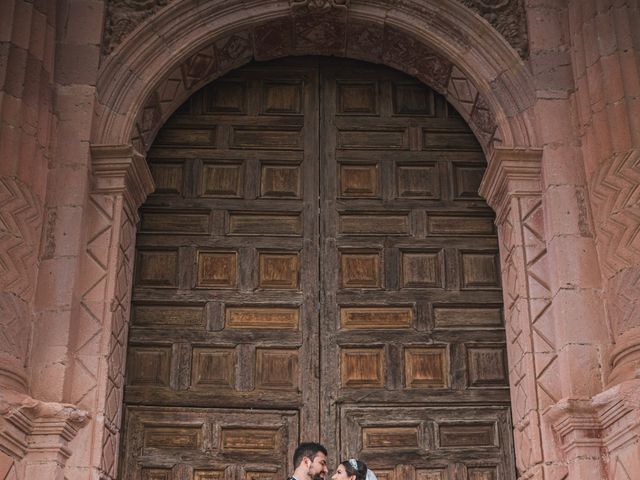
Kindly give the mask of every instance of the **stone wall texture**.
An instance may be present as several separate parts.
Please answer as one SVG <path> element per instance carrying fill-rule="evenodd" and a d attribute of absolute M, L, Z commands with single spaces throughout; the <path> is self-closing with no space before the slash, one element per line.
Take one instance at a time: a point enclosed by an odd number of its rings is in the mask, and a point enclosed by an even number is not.
<path fill-rule="evenodd" d="M 635 479 L 640 463 L 640 0 L 281 0 L 0 0 L 0 479 L 113 479 L 117 477 L 123 379 L 138 208 L 154 187 L 144 156 L 160 126 L 190 95 L 209 82 L 247 62 L 296 55 L 334 55 L 385 64 L 416 77 L 445 96 L 472 127 L 490 162 L 480 190 L 495 211 L 499 237 L 518 478 L 542 480 Z"/>

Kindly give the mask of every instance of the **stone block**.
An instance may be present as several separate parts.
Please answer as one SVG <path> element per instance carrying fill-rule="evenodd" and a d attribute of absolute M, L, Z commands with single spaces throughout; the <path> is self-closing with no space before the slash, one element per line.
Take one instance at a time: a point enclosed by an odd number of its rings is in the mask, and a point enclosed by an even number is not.
<path fill-rule="evenodd" d="M 24 0 L 15 0 L 14 12 L 11 31 L 12 31 L 11 40 L 12 43 L 21 49 L 28 51 L 31 32 L 31 23 L 33 11 L 32 3 Z"/>
<path fill-rule="evenodd" d="M 572 122 L 569 101 L 562 99 L 553 99 L 549 100 L 541 99 L 536 103 L 536 115 L 539 120 L 540 129 L 542 136 L 542 142 L 546 145 L 556 143 L 564 144 L 569 139 L 573 137 Z"/>
<path fill-rule="evenodd" d="M 544 195 L 545 205 L 545 235 L 547 239 L 551 239 L 559 235 L 569 235 L 582 236 L 589 233 L 586 192 L 572 185 L 554 185 L 547 188 Z"/>
<path fill-rule="evenodd" d="M 50 206 L 80 206 L 85 202 L 89 181 L 89 171 L 87 166 L 83 165 L 60 165 L 53 168 L 49 171 L 46 203 Z M 73 185 L 73 188 L 68 188 L 69 185 Z"/>
<path fill-rule="evenodd" d="M 598 345 L 582 344 L 569 344 L 562 347 L 558 354 L 558 360 L 560 364 L 560 378 L 562 387 L 563 397 L 590 397 L 601 391 L 604 385 L 604 373 L 601 366 L 603 362 L 602 352 Z"/>
<path fill-rule="evenodd" d="M 99 45 L 102 39 L 103 15 L 104 6 L 102 2 L 93 0 L 71 0 L 67 2 L 69 7 L 65 13 L 65 27 L 62 35 L 64 43 L 83 45 Z"/>
<path fill-rule="evenodd" d="M 582 162 L 582 155 L 581 151 L 578 147 L 570 145 L 549 145 L 543 150 L 542 165 L 542 169 L 543 183 L 545 187 L 557 185 L 585 185 L 584 166 Z"/>
<path fill-rule="evenodd" d="M 602 283 L 599 266 L 597 260 L 598 258 L 593 238 L 573 235 L 569 236 L 555 236 L 548 243 L 549 264 L 551 268 L 550 282 L 552 293 L 555 294 L 559 289 L 574 288 L 581 288 L 598 289 L 602 287 Z"/>
<path fill-rule="evenodd" d="M 573 343 L 581 343 L 597 345 L 608 343 L 608 337 L 602 296 L 600 291 L 584 289 L 561 289 L 555 295 L 552 303 L 553 315 L 557 322 L 557 348 Z"/>
<path fill-rule="evenodd" d="M 65 85 L 77 84 L 82 85 L 95 85 L 97 77 L 97 72 L 99 64 L 100 53 L 98 45 L 58 44 L 57 49 L 55 72 L 55 82 Z"/>
<path fill-rule="evenodd" d="M 78 258 L 74 257 L 58 258 L 46 259 L 41 262 L 38 280 L 38 285 L 36 293 L 36 306 L 42 309 L 50 309 L 59 308 L 66 309 L 70 308 L 73 299 Z"/>

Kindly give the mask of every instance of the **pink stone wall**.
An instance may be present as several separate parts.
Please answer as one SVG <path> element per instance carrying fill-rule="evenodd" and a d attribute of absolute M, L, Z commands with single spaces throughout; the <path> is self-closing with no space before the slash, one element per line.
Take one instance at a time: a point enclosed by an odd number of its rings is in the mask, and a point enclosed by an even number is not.
<path fill-rule="evenodd" d="M 631 478 L 640 468 L 640 206 L 640 0 L 546 0 L 523 2 L 528 29 L 526 60 L 487 22 L 456 0 L 281 2 L 254 0 L 175 0 L 153 6 L 153 15 L 139 15 L 143 22 L 123 36 L 120 45 L 102 49 L 105 3 L 101 0 L 0 0 L 0 479 L 47 478 L 116 478 L 120 416 L 136 211 L 153 185 L 141 154 L 169 114 L 196 89 L 249 59 L 298 54 L 328 53 L 386 63 L 429 82 L 458 107 L 483 143 L 490 163 L 481 191 L 496 211 L 500 240 L 517 465 L 521 478 L 585 480 Z M 316 37 L 303 39 L 295 25 L 313 25 Z M 33 456 L 37 446 L 46 446 L 47 455 Z"/>

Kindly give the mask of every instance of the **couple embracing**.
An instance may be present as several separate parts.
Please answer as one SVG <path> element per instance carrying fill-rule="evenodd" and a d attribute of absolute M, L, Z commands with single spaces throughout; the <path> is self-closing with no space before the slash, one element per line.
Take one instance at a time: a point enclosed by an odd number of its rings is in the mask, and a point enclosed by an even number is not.
<path fill-rule="evenodd" d="M 293 463 L 295 469 L 292 475 L 286 480 L 325 480 L 328 473 L 327 460 L 328 453 L 325 447 L 317 443 L 309 442 L 307 443 L 301 443 L 294 452 Z M 336 468 L 335 473 L 331 476 L 331 480 L 378 480 L 372 471 L 368 469 L 365 463 L 359 460 L 351 458 L 343 461 Z"/>

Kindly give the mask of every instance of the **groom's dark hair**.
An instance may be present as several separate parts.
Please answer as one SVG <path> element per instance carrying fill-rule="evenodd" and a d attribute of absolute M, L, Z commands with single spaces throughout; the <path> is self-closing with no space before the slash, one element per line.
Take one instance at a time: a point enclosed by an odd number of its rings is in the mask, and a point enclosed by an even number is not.
<path fill-rule="evenodd" d="M 308 457 L 312 462 L 318 452 L 322 453 L 326 456 L 328 456 L 328 452 L 324 446 L 318 443 L 312 442 L 306 442 L 298 445 L 294 453 L 293 460 L 294 469 L 299 466 L 304 457 Z"/>

